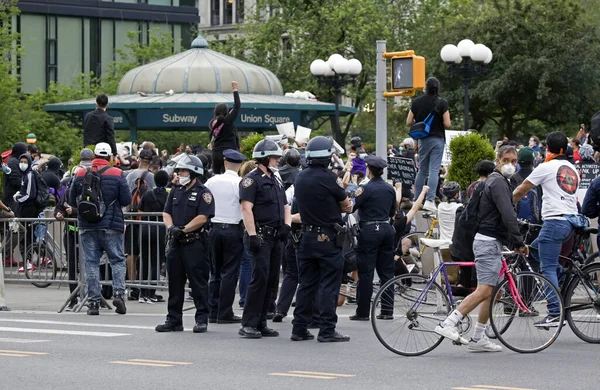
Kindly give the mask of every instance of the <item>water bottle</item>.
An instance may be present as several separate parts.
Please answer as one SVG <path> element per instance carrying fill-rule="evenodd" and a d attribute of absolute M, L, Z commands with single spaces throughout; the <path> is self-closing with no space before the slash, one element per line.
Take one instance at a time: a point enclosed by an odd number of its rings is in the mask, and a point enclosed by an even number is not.
<path fill-rule="evenodd" d="M 2 163 L 1 166 L 1 168 L 4 173 L 4 174 L 9 175 L 11 174 L 11 169 L 6 164 Z"/>

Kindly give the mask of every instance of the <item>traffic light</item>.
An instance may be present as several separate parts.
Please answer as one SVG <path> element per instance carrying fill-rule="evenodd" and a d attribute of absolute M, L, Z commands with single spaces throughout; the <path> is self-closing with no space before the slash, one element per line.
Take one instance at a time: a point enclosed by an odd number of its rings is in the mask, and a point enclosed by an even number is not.
<path fill-rule="evenodd" d="M 418 56 L 412 54 L 410 55 L 396 56 L 391 58 L 391 90 L 395 91 L 408 90 L 417 90 L 425 88 L 425 61 L 424 57 Z"/>

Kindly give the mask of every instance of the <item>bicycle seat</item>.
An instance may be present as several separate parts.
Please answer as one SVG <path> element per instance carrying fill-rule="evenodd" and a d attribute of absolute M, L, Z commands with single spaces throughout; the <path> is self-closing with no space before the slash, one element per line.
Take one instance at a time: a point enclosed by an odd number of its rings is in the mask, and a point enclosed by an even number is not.
<path fill-rule="evenodd" d="M 592 227 L 584 227 L 582 228 L 578 228 L 577 231 L 578 233 L 587 234 L 597 234 L 598 232 L 598 228 Z"/>
<path fill-rule="evenodd" d="M 433 239 L 420 238 L 420 243 L 428 247 L 433 248 L 439 248 L 443 246 L 449 245 L 452 243 L 451 240 Z"/>

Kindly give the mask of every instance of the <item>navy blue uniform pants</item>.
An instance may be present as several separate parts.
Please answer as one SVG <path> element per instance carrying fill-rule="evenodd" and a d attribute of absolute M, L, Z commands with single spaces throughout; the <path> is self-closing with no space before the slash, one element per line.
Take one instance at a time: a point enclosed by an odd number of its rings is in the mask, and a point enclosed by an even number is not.
<path fill-rule="evenodd" d="M 232 226 L 225 228 L 213 228 L 211 232 L 212 260 L 211 275 L 209 285 L 209 296 L 210 318 L 224 319 L 228 319 L 234 316 L 232 307 L 235 297 L 235 291 L 237 284 L 241 260 L 243 256 L 243 234 L 240 226 Z"/>
<path fill-rule="evenodd" d="M 356 249 L 358 273 L 359 279 L 357 289 L 357 306 L 356 315 L 363 317 L 368 317 L 370 313 L 370 307 L 373 290 L 374 271 L 376 270 L 382 285 L 394 276 L 395 269 L 394 254 L 394 230 L 390 224 L 382 224 L 378 225 L 366 225 L 362 227 L 358 239 L 358 246 Z M 393 296 L 389 296 L 388 302 L 382 302 L 382 314 L 392 314 L 393 306 Z"/>
<path fill-rule="evenodd" d="M 296 305 L 294 316 L 292 333 L 297 334 L 305 333 L 309 324 L 313 322 L 313 303 L 318 301 L 319 311 L 319 335 L 326 337 L 334 334 L 337 321 L 336 308 L 341 282 L 344 262 L 341 249 L 335 245 L 335 234 L 328 234 L 312 232 L 304 232 L 301 244 L 297 252 L 299 276 L 299 286 L 296 296 Z"/>
<path fill-rule="evenodd" d="M 182 312 L 185 295 L 185 288 L 186 280 L 188 280 L 191 288 L 191 293 L 196 309 L 195 318 L 195 322 L 202 324 L 208 323 L 209 308 L 208 305 L 208 282 L 210 271 L 210 266 L 209 259 L 206 255 L 206 249 L 202 240 L 197 240 L 193 242 L 185 244 L 170 244 L 167 250 L 167 270 L 169 282 L 169 287 L 168 310 L 167 321 L 173 324 L 182 324 Z"/>
<path fill-rule="evenodd" d="M 267 312 L 276 295 L 279 281 L 279 272 L 281 260 L 281 242 L 275 238 L 271 237 L 265 237 L 258 253 L 254 254 L 251 253 L 252 261 L 252 278 L 247 290 L 246 299 L 242 320 L 242 327 L 253 327 L 259 329 L 266 327 L 266 318 Z"/>
<path fill-rule="evenodd" d="M 298 286 L 298 269 L 296 253 L 296 249 L 289 239 L 286 244 L 284 260 L 285 262 L 285 274 L 282 283 L 276 307 L 276 312 L 287 316 L 287 314 Z"/>

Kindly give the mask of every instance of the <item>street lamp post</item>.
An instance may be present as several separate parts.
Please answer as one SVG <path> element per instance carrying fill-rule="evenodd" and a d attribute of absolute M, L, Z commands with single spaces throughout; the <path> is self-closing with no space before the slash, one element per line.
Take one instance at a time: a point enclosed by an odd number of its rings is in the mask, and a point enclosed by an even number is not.
<path fill-rule="evenodd" d="M 332 54 L 327 61 L 319 59 L 313 61 L 310 66 L 311 73 L 316 76 L 319 83 L 326 85 L 333 89 L 335 97 L 335 122 L 333 126 L 336 131 L 340 134 L 339 115 L 339 105 L 342 86 L 354 83 L 358 75 L 362 69 L 362 65 L 360 61 L 356 59 L 346 59 L 338 54 Z"/>
<path fill-rule="evenodd" d="M 485 66 L 490 63 L 493 57 L 492 51 L 486 46 L 482 44 L 476 44 L 472 41 L 468 39 L 464 39 L 456 46 L 452 44 L 445 45 L 440 51 L 440 55 L 442 59 L 448 66 L 450 76 L 458 76 L 462 78 L 464 90 L 464 130 L 469 130 L 469 89 L 471 82 L 473 76 L 483 75 L 485 70 Z"/>

